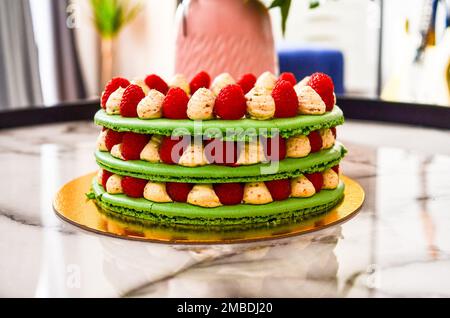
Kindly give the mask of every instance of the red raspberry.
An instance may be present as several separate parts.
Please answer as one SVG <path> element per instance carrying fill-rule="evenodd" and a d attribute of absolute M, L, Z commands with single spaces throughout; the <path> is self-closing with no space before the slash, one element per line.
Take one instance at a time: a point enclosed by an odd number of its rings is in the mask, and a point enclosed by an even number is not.
<path fill-rule="evenodd" d="M 122 178 L 121 185 L 124 193 L 128 196 L 135 198 L 139 198 L 143 197 L 143 195 L 144 189 L 147 183 L 147 180 L 140 179 L 132 177 L 126 176 Z"/>
<path fill-rule="evenodd" d="M 160 92 L 165 95 L 167 92 L 169 88 L 167 84 L 162 78 L 157 75 L 153 74 L 151 74 L 146 77 L 144 81 L 149 88 L 152 89 L 158 90 Z"/>
<path fill-rule="evenodd" d="M 194 76 L 189 85 L 190 85 L 190 94 L 193 95 L 198 89 L 203 87 L 208 88 L 209 88 L 211 80 L 211 79 L 208 73 L 204 71 L 201 71 L 201 72 Z"/>
<path fill-rule="evenodd" d="M 190 139 L 188 135 L 184 137 L 164 137 L 160 145 L 159 154 L 162 161 L 167 164 L 174 164 L 178 162 L 183 153 L 186 149 L 190 143 Z M 178 149 L 173 154 L 173 149 L 177 144 Z"/>
<path fill-rule="evenodd" d="M 246 74 L 244 74 L 237 82 L 237 83 L 242 89 L 244 93 L 245 94 L 249 92 L 254 86 L 256 82 L 257 79 L 256 76 L 250 73 Z"/>
<path fill-rule="evenodd" d="M 132 84 L 125 89 L 120 105 L 120 112 L 121 116 L 126 117 L 138 117 L 137 110 L 137 106 L 141 100 L 145 97 L 145 94 L 140 86 Z"/>
<path fill-rule="evenodd" d="M 296 78 L 294 74 L 290 72 L 285 72 L 281 73 L 278 79 L 278 81 L 284 80 L 290 82 L 294 87 L 297 83 L 297 82 Z"/>
<path fill-rule="evenodd" d="M 162 105 L 163 116 L 167 118 L 174 119 L 188 119 L 187 112 L 187 106 L 189 99 L 185 91 L 177 87 L 169 89 L 165 98 Z"/>
<path fill-rule="evenodd" d="M 106 85 L 103 93 L 101 97 L 101 106 L 102 108 L 106 108 L 106 103 L 112 93 L 118 89 L 120 87 L 125 88 L 130 85 L 130 82 L 126 79 L 120 77 L 116 77 L 116 78 L 111 79 Z"/>
<path fill-rule="evenodd" d="M 272 92 L 272 96 L 275 102 L 275 113 L 274 118 L 280 118 L 293 117 L 297 115 L 298 111 L 298 98 L 293 86 L 290 82 L 283 80 L 279 80 L 276 84 Z"/>
<path fill-rule="evenodd" d="M 326 106 L 326 111 L 331 111 L 334 106 L 334 85 L 332 79 L 327 75 L 323 73 L 315 73 L 311 75 L 311 76 L 307 84 L 311 87 L 320 95 Z"/>
<path fill-rule="evenodd" d="M 140 160 L 140 154 L 143 149 L 146 145 L 150 139 L 150 135 L 140 134 L 135 133 L 131 132 L 126 132 L 123 136 L 121 149 L 122 151 L 122 155 L 125 160 Z"/>
<path fill-rule="evenodd" d="M 321 150 L 322 146 L 322 138 L 319 132 L 317 131 L 312 131 L 308 136 L 311 148 L 311 153 L 317 152 Z"/>
<path fill-rule="evenodd" d="M 278 135 L 275 136 L 271 138 L 266 138 L 262 139 L 263 146 L 265 151 L 265 155 L 268 160 L 273 161 L 278 161 L 282 160 L 286 158 L 286 140 Z M 278 150 L 277 152 L 274 150 Z"/>
<path fill-rule="evenodd" d="M 166 184 L 166 190 L 169 196 L 173 201 L 178 202 L 186 202 L 189 193 L 192 189 L 194 184 L 169 182 L 167 183 Z"/>
<path fill-rule="evenodd" d="M 284 179 L 282 180 L 278 180 L 266 181 L 265 184 L 269 191 L 270 191 L 272 198 L 276 201 L 280 201 L 285 200 L 289 198 L 291 193 L 291 189 L 290 180 L 288 179 Z"/>
<path fill-rule="evenodd" d="M 123 138 L 123 134 L 122 132 L 118 132 L 110 129 L 108 129 L 105 138 L 105 144 L 109 152 L 110 150 L 111 152 L 112 147 L 116 145 L 121 143 Z"/>
<path fill-rule="evenodd" d="M 321 173 L 314 173 L 310 174 L 305 174 L 305 176 L 314 186 L 316 192 L 319 192 L 321 189 L 323 185 L 323 177 Z"/>
<path fill-rule="evenodd" d="M 223 164 L 227 166 L 235 166 L 238 159 L 239 151 L 238 153 L 237 143 L 232 141 L 223 141 L 219 139 L 213 139 L 205 141 L 205 155 L 208 161 L 208 162 L 218 164 Z"/>
<path fill-rule="evenodd" d="M 333 127 L 330 129 L 335 139 L 337 138 L 337 132 L 336 127 Z"/>
<path fill-rule="evenodd" d="M 337 173 L 338 175 L 339 173 L 339 165 L 337 165 L 331 168 L 331 169 Z"/>
<path fill-rule="evenodd" d="M 233 84 L 227 86 L 220 91 L 215 101 L 214 111 L 221 119 L 232 120 L 236 120 L 241 118 L 245 115 L 246 109 L 246 100 L 242 89 L 239 85 Z"/>
<path fill-rule="evenodd" d="M 110 179 L 108 178 L 114 174 L 104 169 L 102 169 L 102 178 L 101 182 L 104 189 L 106 190 L 106 186 L 107 180 Z"/>
<path fill-rule="evenodd" d="M 240 183 L 225 183 L 221 184 L 214 184 L 213 186 L 214 190 L 220 201 L 224 205 L 235 205 L 241 203 L 243 198 L 244 190 L 244 186 Z"/>

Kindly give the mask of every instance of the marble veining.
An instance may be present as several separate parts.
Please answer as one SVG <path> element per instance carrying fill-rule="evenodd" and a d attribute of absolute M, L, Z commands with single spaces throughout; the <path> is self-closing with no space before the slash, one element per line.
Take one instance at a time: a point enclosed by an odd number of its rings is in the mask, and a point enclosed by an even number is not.
<path fill-rule="evenodd" d="M 345 174 L 359 181 L 366 191 L 366 202 L 358 215 L 346 223 L 317 232 L 297 237 L 248 244 L 191 246 L 158 244 L 129 241 L 102 236 L 81 230 L 60 220 L 53 212 L 51 203 L 56 192 L 67 181 L 97 169 L 92 154 L 99 129 L 89 122 L 78 122 L 13 129 L 0 131 L 0 256 L 0 296 L 39 297 L 84 297 L 93 296 L 116 297 L 415 297 L 450 297 L 450 219 L 448 215 L 450 200 L 450 134 L 446 131 L 354 121 L 347 121 L 344 127 L 338 129 L 338 137 L 350 150 L 341 167 Z"/>

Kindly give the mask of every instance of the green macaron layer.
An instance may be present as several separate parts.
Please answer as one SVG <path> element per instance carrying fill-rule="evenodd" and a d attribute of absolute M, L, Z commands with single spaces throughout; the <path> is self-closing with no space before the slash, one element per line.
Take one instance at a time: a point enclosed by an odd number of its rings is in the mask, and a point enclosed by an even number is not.
<path fill-rule="evenodd" d="M 96 151 L 95 155 L 98 165 L 102 168 L 118 175 L 134 177 L 159 182 L 214 183 L 245 182 L 252 182 L 284 179 L 299 176 L 306 173 L 320 172 L 337 165 L 345 155 L 347 151 L 341 143 L 336 142 L 332 148 L 311 154 L 303 158 L 288 158 L 276 163 L 263 163 L 245 166 L 232 167 L 226 166 L 219 166 L 214 164 L 197 167 L 188 167 L 177 165 L 170 165 L 162 163 L 152 163 L 140 160 L 132 161 L 126 161 L 113 157 L 110 153 L 106 152 Z"/>
<path fill-rule="evenodd" d="M 279 118 L 268 120 L 243 119 L 239 120 L 222 120 L 218 119 L 203 121 L 187 120 L 177 120 L 164 118 L 152 119 L 127 118 L 119 115 L 109 115 L 102 109 L 97 112 L 94 119 L 96 124 L 116 131 L 125 132 L 132 132 L 144 134 L 155 134 L 167 136 L 187 135 L 202 136 L 209 138 L 222 138 L 226 140 L 250 140 L 255 136 L 261 135 L 268 137 L 277 134 L 285 138 L 300 134 L 307 135 L 311 132 L 320 129 L 335 127 L 344 123 L 344 118 L 342 110 L 336 105 L 333 110 L 322 115 L 304 115 L 288 118 Z"/>
<path fill-rule="evenodd" d="M 212 208 L 206 208 L 178 202 L 168 203 L 155 203 L 142 198 L 131 198 L 121 194 L 114 195 L 106 193 L 103 187 L 97 183 L 95 177 L 92 182 L 92 188 L 97 204 L 103 209 L 123 215 L 162 224 L 216 225 L 231 225 L 263 223 L 272 224 L 278 224 L 288 220 L 301 220 L 328 211 L 342 200 L 344 193 L 344 183 L 340 182 L 339 186 L 333 190 L 323 190 L 309 198 L 291 198 L 262 205 L 241 204 L 232 206 L 223 206 Z"/>

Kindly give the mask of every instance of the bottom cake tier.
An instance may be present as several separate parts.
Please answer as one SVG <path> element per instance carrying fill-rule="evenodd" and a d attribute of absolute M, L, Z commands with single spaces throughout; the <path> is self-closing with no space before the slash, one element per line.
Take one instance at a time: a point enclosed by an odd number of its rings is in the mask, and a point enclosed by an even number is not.
<path fill-rule="evenodd" d="M 332 190 L 324 189 L 309 198 L 291 198 L 281 201 L 277 201 L 261 205 L 241 204 L 229 206 L 220 206 L 212 208 L 207 208 L 179 202 L 165 203 L 150 202 L 143 198 L 132 198 L 122 194 L 108 194 L 95 177 L 92 182 L 92 189 L 97 205 L 103 209 L 119 215 L 140 219 L 162 224 L 171 224 L 217 226 L 260 224 L 264 223 L 272 225 L 300 221 L 327 212 L 339 203 L 344 198 L 344 184 L 341 180 L 338 186 Z"/>

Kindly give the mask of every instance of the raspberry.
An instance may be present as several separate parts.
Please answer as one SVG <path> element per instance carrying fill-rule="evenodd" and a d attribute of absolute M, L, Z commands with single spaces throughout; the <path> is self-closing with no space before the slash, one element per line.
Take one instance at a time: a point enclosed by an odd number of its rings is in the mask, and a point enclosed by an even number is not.
<path fill-rule="evenodd" d="M 330 168 L 338 174 L 339 174 L 339 165 L 335 165 L 337 166 L 332 166 L 334 167 Z"/>
<path fill-rule="evenodd" d="M 193 95 L 198 89 L 203 87 L 208 88 L 209 88 L 211 80 L 211 79 L 208 73 L 204 71 L 203 71 L 194 76 L 194 77 L 191 81 L 189 85 L 190 85 L 190 94 Z"/>
<path fill-rule="evenodd" d="M 337 138 L 337 132 L 336 127 L 334 127 L 330 128 L 330 129 L 335 139 Z"/>
<path fill-rule="evenodd" d="M 140 179 L 132 177 L 126 176 L 122 178 L 121 185 L 124 193 L 128 196 L 135 198 L 139 198 L 143 197 L 143 195 L 144 189 L 147 183 L 147 180 Z"/>
<path fill-rule="evenodd" d="M 295 86 L 297 82 L 296 78 L 294 74 L 290 72 L 285 72 L 281 73 L 278 79 L 278 81 L 284 80 L 289 82 L 294 86 Z"/>
<path fill-rule="evenodd" d="M 214 108 L 215 114 L 222 119 L 231 120 L 236 120 L 241 118 L 245 115 L 246 109 L 246 100 L 242 89 L 239 85 L 233 84 L 227 86 L 220 91 L 216 99 Z"/>
<path fill-rule="evenodd" d="M 317 131 L 312 131 L 308 136 L 311 148 L 311 153 L 317 152 L 321 150 L 322 146 L 322 138 L 319 132 Z"/>
<path fill-rule="evenodd" d="M 242 89 L 244 93 L 245 94 L 249 92 L 254 86 L 256 82 L 257 79 L 256 76 L 250 73 L 246 74 L 244 74 L 237 82 L 237 83 Z"/>
<path fill-rule="evenodd" d="M 298 98 L 293 86 L 290 82 L 283 80 L 279 80 L 275 86 L 272 92 L 272 96 L 275 102 L 275 113 L 274 118 L 280 118 L 293 117 L 297 115 L 298 109 Z"/>
<path fill-rule="evenodd" d="M 265 155 L 268 160 L 273 161 L 279 161 L 285 159 L 286 155 L 286 140 L 278 135 L 276 135 L 275 137 L 262 139 L 263 146 L 265 151 Z"/>
<path fill-rule="evenodd" d="M 167 183 L 166 184 L 166 190 L 169 196 L 173 201 L 178 202 L 186 202 L 189 193 L 192 189 L 194 184 L 169 182 Z"/>
<path fill-rule="evenodd" d="M 235 166 L 239 155 L 237 147 L 237 143 L 232 141 L 223 141 L 219 139 L 206 140 L 205 155 L 208 161 L 208 162 L 218 164 L 223 164 L 227 166 Z"/>
<path fill-rule="evenodd" d="M 213 187 L 216 194 L 219 198 L 221 204 L 226 205 L 235 205 L 241 203 L 243 198 L 244 190 L 244 186 L 240 183 L 224 183 L 222 184 L 214 184 Z"/>
<path fill-rule="evenodd" d="M 105 138 L 105 144 L 109 152 L 110 150 L 111 152 L 112 147 L 117 144 L 119 144 L 121 143 L 123 138 L 123 134 L 122 132 L 118 132 L 110 129 L 108 129 Z"/>
<path fill-rule="evenodd" d="M 321 189 L 323 185 L 323 177 L 321 173 L 314 173 L 310 174 L 305 174 L 305 176 L 314 186 L 316 192 L 319 192 Z"/>
<path fill-rule="evenodd" d="M 146 85 L 151 89 L 153 89 L 157 90 L 163 94 L 166 95 L 169 88 L 167 84 L 162 78 L 157 75 L 153 74 L 146 76 L 145 80 Z"/>
<path fill-rule="evenodd" d="M 165 98 L 164 98 L 162 106 L 163 116 L 167 118 L 174 119 L 188 119 L 187 112 L 187 106 L 189 99 L 185 91 L 177 87 L 173 88 L 169 89 Z"/>
<path fill-rule="evenodd" d="M 331 111 L 334 106 L 334 85 L 332 79 L 327 75 L 323 73 L 315 73 L 311 75 L 311 76 L 307 84 L 311 87 L 320 95 L 326 106 L 326 111 Z"/>
<path fill-rule="evenodd" d="M 131 132 L 127 132 L 123 135 L 121 151 L 122 149 L 122 154 L 125 160 L 140 160 L 140 154 L 143 149 L 146 145 L 150 139 L 150 135 L 140 134 L 135 133 Z"/>
<path fill-rule="evenodd" d="M 112 93 L 118 89 L 119 87 L 126 88 L 130 83 L 128 80 L 120 77 L 116 77 L 116 78 L 111 79 L 106 85 L 103 93 L 101 99 L 101 106 L 102 108 L 106 108 L 106 103 Z"/>
<path fill-rule="evenodd" d="M 106 190 L 106 186 L 107 180 L 110 179 L 108 178 L 114 174 L 108 171 L 103 169 L 102 172 L 102 178 L 101 182 L 104 189 Z"/>
<path fill-rule="evenodd" d="M 291 189 L 290 180 L 288 179 L 284 179 L 282 180 L 278 180 L 266 181 L 265 184 L 269 191 L 270 191 L 272 198 L 276 201 L 280 201 L 285 200 L 289 198 L 291 193 Z"/>
<path fill-rule="evenodd" d="M 162 161 L 167 164 L 173 164 L 177 163 L 185 150 L 190 143 L 190 139 L 187 135 L 186 137 L 164 137 L 160 145 L 159 154 Z M 177 144 L 179 148 L 173 154 L 173 149 Z"/>
<path fill-rule="evenodd" d="M 145 94 L 140 86 L 132 84 L 125 89 L 120 105 L 120 112 L 121 116 L 126 117 L 137 117 L 137 106 L 140 101 L 145 97 Z"/>

